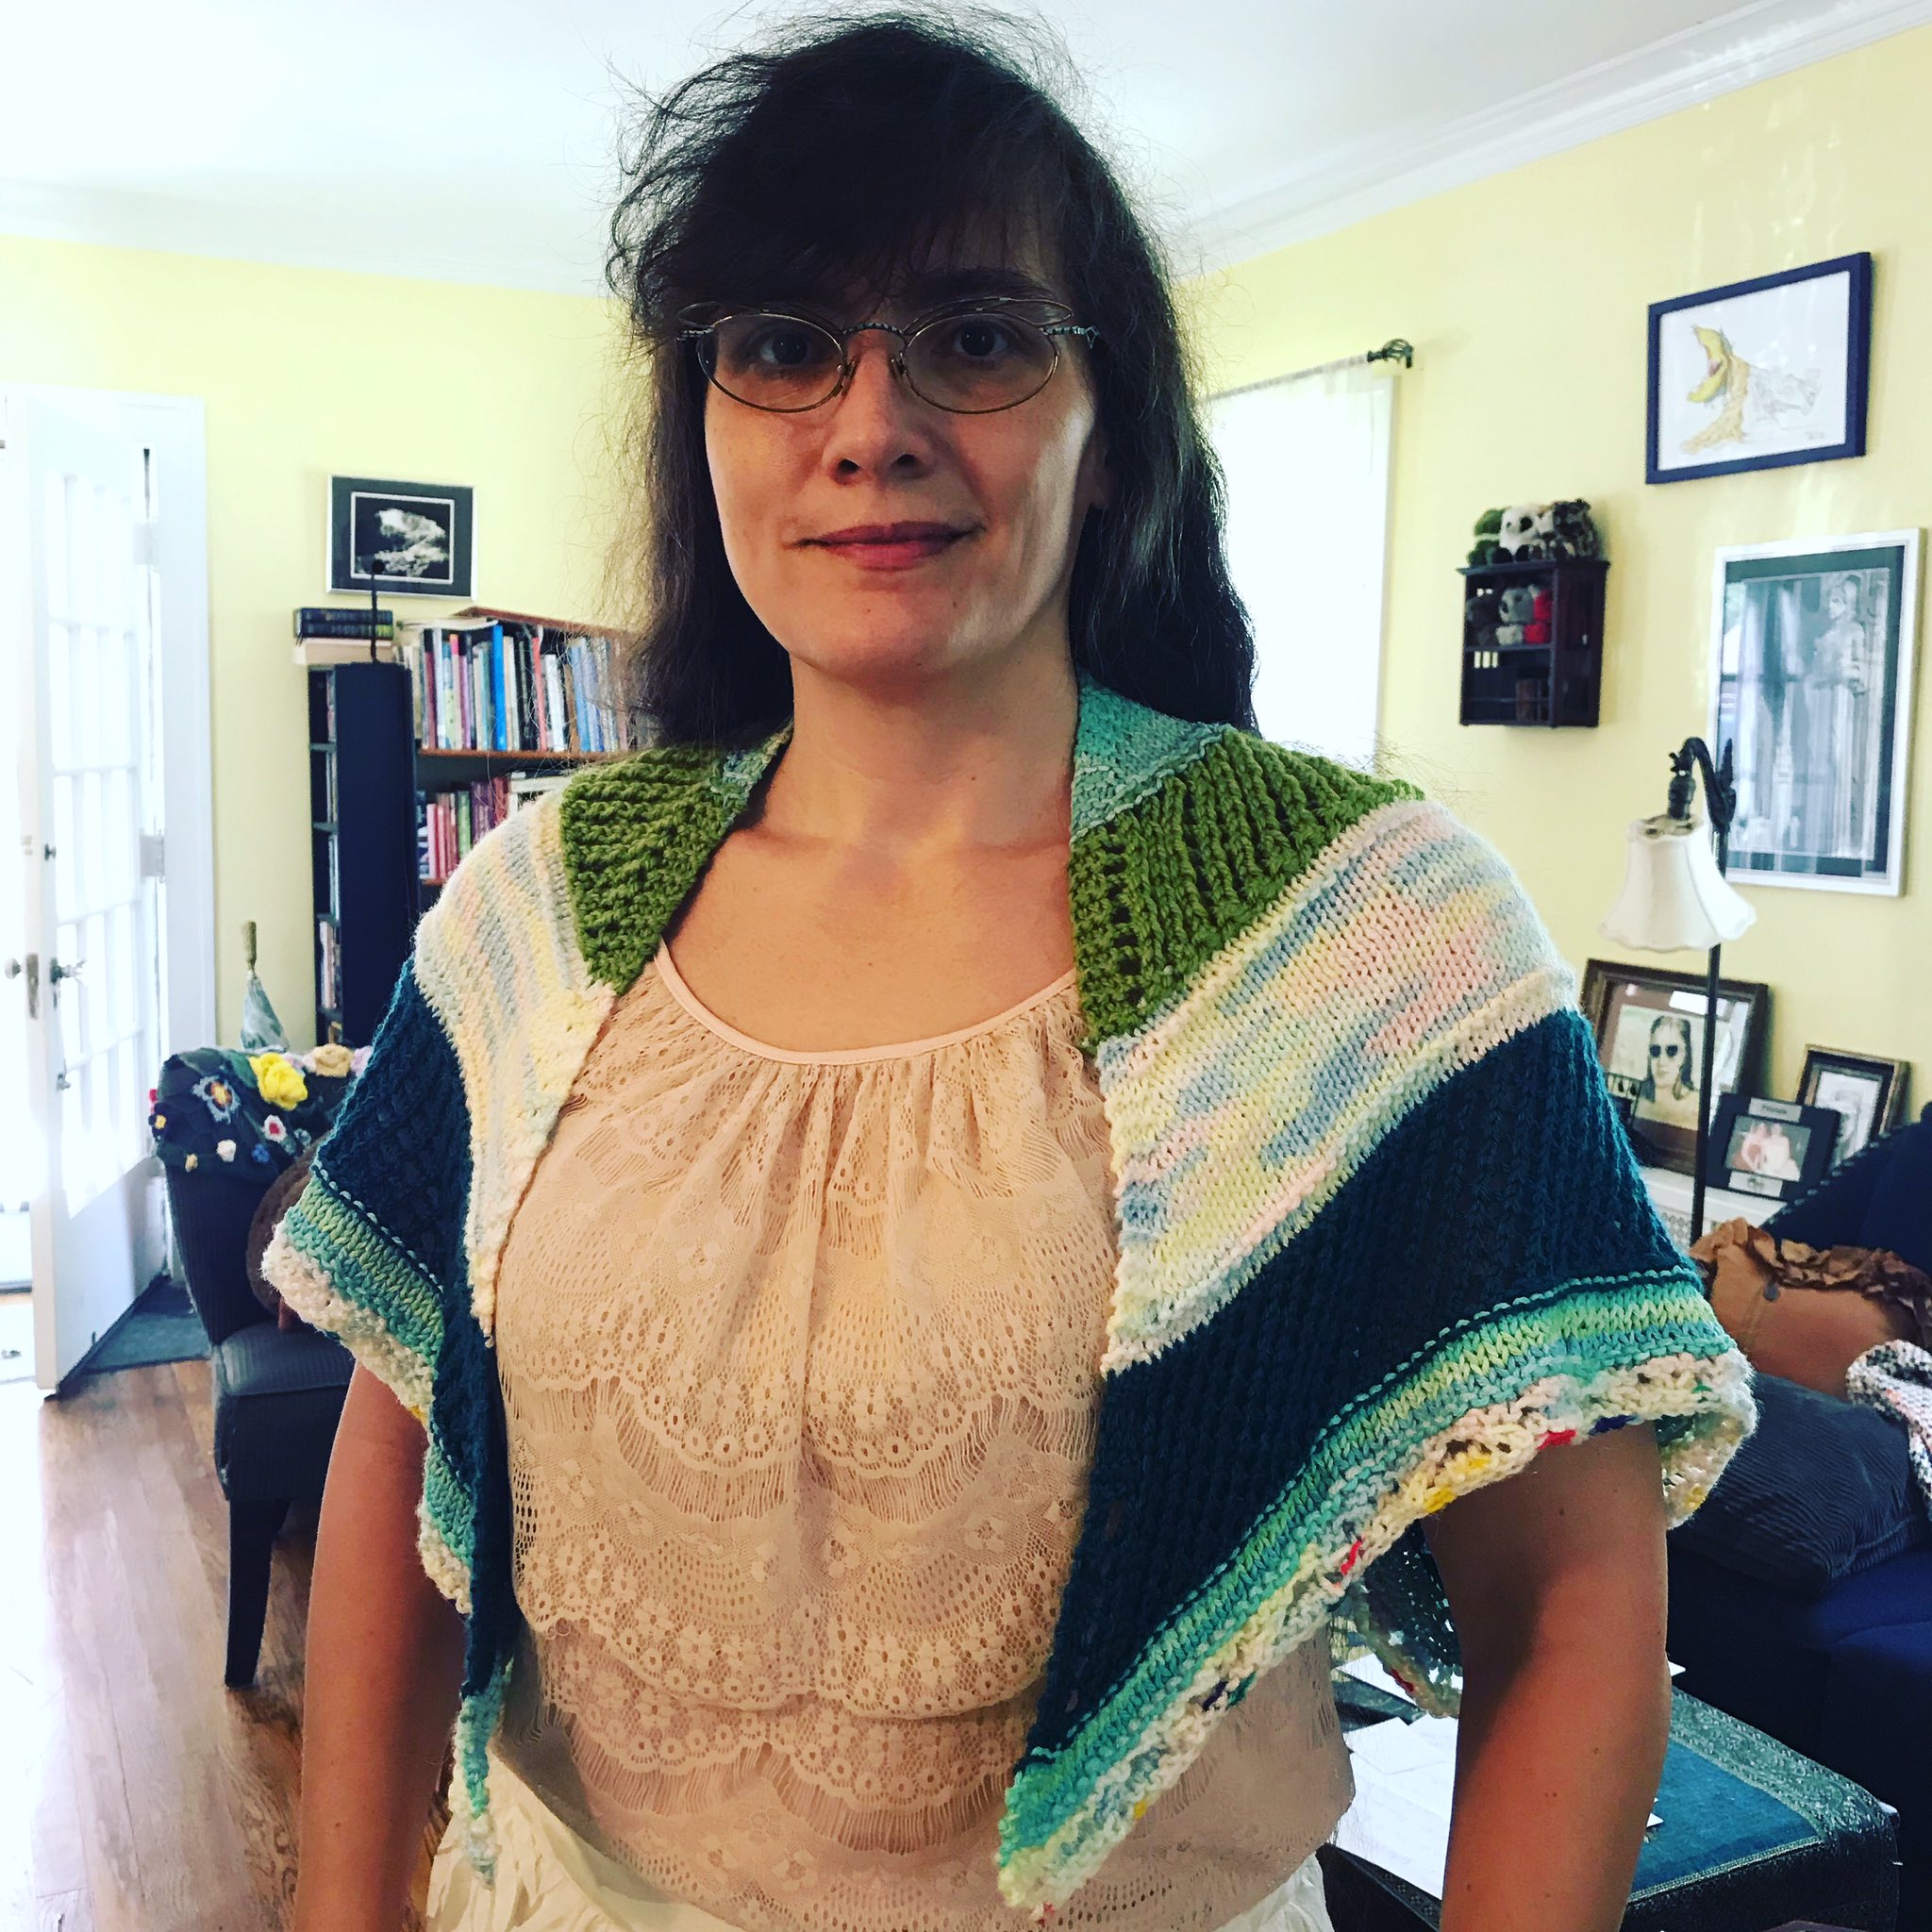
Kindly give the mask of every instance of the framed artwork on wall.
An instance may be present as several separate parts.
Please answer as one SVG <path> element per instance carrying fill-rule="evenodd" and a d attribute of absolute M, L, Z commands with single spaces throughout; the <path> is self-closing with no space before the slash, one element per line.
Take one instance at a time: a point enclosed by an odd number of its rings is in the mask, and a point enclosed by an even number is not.
<path fill-rule="evenodd" d="M 1716 554 L 1713 602 L 1711 743 L 1735 742 L 1738 802 L 1725 872 L 1732 882 L 1896 895 L 1903 890 L 1903 848 L 1913 684 L 1921 532 L 1902 531 L 1722 549 Z"/>
<path fill-rule="evenodd" d="M 1797 1096 L 1801 1104 L 1831 1109 L 1841 1121 L 1832 1164 L 1837 1166 L 1894 1127 L 1902 1115 L 1908 1067 L 1903 1060 L 1807 1046 Z"/>
<path fill-rule="evenodd" d="M 1628 1108 L 1633 1140 L 1649 1163 L 1693 1174 L 1706 1003 L 1704 975 L 1614 960 L 1589 960 L 1579 1004 L 1594 1029 L 1607 1087 Z M 1720 979 L 1713 1099 L 1751 1088 L 1759 1063 L 1769 1006 L 1769 987 L 1762 983 Z"/>
<path fill-rule="evenodd" d="M 1867 252 L 1655 303 L 1650 306 L 1646 479 L 1657 484 L 1865 454 L 1874 258 Z"/>
<path fill-rule="evenodd" d="M 468 486 L 444 486 L 333 475 L 330 479 L 329 543 L 326 591 L 334 593 L 417 595 L 467 600 L 474 596 L 474 490 Z"/>
<path fill-rule="evenodd" d="M 1717 1101 L 1705 1175 L 1709 1186 L 1789 1201 L 1812 1187 L 1828 1172 L 1840 1124 L 1839 1116 L 1827 1108 L 1731 1093 Z"/>

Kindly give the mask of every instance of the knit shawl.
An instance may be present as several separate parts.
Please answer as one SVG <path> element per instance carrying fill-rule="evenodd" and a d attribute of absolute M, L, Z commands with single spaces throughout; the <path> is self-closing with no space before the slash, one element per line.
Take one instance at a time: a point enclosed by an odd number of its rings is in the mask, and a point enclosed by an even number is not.
<path fill-rule="evenodd" d="M 1073 780 L 1070 893 L 1080 995 L 1110 1129 L 1118 1250 L 1091 1489 L 1030 1737 L 1006 1794 L 998 1857 L 1004 1896 L 1046 1922 L 1190 1763 L 1257 1677 L 1328 1624 L 1340 1656 L 1371 1648 L 1435 1711 L 1456 1707 L 1458 1653 L 1421 1520 L 1557 1445 L 1639 1421 L 1657 1425 L 1670 1521 L 1693 1511 L 1755 1418 L 1747 1372 L 1653 1210 L 1609 1104 L 1571 974 L 1498 854 L 1415 791 L 1232 729 L 1179 721 L 1083 683 Z M 589 1049 L 786 740 L 739 753 L 667 747 L 588 771 L 481 841 L 425 918 L 362 1077 L 264 1262 L 298 1311 L 334 1332 L 428 1425 L 420 1542 L 425 1569 L 468 1619 L 456 1793 L 479 1867 L 491 1869 L 487 1757 L 518 1634 L 504 1416 L 491 1344 L 498 1270 L 511 1219 Z"/>

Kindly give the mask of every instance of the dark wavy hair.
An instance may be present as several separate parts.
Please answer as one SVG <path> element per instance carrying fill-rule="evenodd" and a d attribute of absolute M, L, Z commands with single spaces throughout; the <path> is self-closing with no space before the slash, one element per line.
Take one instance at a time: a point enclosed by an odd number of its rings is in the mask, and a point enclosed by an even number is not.
<path fill-rule="evenodd" d="M 1069 622 L 1075 665 L 1119 692 L 1184 718 L 1253 725 L 1251 625 L 1224 568 L 1221 472 L 1196 415 L 1188 363 L 1159 252 L 1115 172 L 1060 106 L 1071 65 L 1050 28 L 988 12 L 870 12 L 812 15 L 644 100 L 612 220 L 607 269 L 611 290 L 628 305 L 632 346 L 644 366 L 634 440 L 642 540 L 633 554 L 645 615 L 632 663 L 634 701 L 666 741 L 741 744 L 782 724 L 791 706 L 790 660 L 741 594 L 724 554 L 704 445 L 705 377 L 679 332 L 678 312 L 693 303 L 822 298 L 844 287 L 889 289 L 951 244 L 1039 245 L 1079 321 L 1100 331 L 1090 366 L 1116 487 L 1112 504 L 1089 514 L 1077 543 Z"/>

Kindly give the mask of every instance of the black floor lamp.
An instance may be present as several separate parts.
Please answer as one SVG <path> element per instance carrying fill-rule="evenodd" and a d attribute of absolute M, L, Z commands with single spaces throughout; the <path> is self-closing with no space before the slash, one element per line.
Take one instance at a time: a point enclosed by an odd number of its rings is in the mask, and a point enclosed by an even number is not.
<path fill-rule="evenodd" d="M 1726 741 L 1715 765 L 1705 741 L 1692 736 L 1672 756 L 1667 812 L 1630 824 L 1627 874 L 1622 893 L 1599 929 L 1620 944 L 1649 951 L 1707 950 L 1707 986 L 1698 1100 L 1690 1242 L 1703 1235 L 1707 1158 L 1713 1094 L 1721 944 L 1742 934 L 1755 921 L 1755 909 L 1724 880 L 1724 870 L 1736 803 L 1732 745 Z M 1702 774 L 1709 827 L 1691 814 L 1696 778 Z"/>

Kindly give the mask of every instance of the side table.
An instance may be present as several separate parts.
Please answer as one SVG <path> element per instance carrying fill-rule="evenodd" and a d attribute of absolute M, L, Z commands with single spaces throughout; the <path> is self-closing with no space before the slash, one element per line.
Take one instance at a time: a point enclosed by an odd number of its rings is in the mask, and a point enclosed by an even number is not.
<path fill-rule="evenodd" d="M 1897 1932 L 1896 1823 L 1892 1814 L 1866 1790 L 1681 1690 L 1674 1690 L 1671 1743 L 1656 1808 L 1663 1822 L 1646 1837 L 1622 1932 L 1761 1932 L 1789 1925 L 1794 1913 L 1846 1932 Z M 1396 1876 L 1330 1844 L 1320 1852 L 1336 1932 L 1408 1932 L 1440 1926 L 1441 1903 Z"/>

